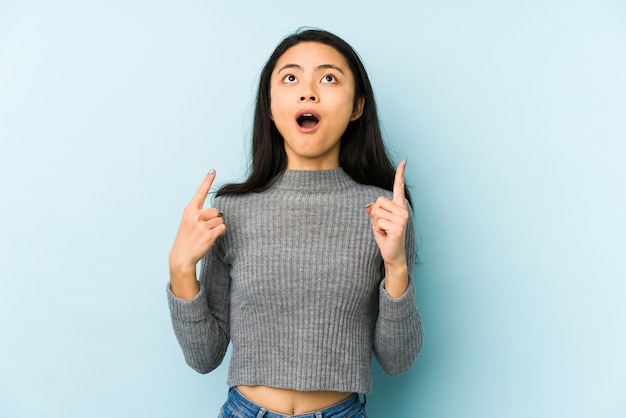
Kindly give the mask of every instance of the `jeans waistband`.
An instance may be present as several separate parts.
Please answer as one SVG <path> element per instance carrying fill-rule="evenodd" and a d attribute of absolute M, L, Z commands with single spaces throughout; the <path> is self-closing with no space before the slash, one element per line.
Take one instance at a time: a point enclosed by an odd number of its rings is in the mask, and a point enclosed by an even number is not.
<path fill-rule="evenodd" d="M 358 412 L 362 405 L 357 393 L 353 394 L 346 399 L 336 404 L 317 411 L 295 415 L 287 415 L 268 410 L 252 402 L 239 392 L 235 386 L 229 390 L 227 402 L 232 410 L 245 417 L 262 418 L 344 418 L 352 416 Z"/>

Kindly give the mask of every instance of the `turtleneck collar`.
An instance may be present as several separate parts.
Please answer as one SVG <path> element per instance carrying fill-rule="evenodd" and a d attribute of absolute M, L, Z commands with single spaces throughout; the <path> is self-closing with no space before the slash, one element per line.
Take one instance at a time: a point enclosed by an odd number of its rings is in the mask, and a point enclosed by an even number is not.
<path fill-rule="evenodd" d="M 337 190 L 352 187 L 355 183 L 345 172 L 341 167 L 335 169 L 315 171 L 317 170 L 287 170 L 281 174 L 273 186 L 273 188 L 285 190 L 318 191 L 324 191 Z"/>

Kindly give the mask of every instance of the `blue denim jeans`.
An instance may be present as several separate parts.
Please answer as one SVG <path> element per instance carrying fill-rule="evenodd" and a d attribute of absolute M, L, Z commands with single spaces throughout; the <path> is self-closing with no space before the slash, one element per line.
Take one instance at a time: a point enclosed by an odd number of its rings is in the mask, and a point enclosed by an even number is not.
<path fill-rule="evenodd" d="M 365 407 L 365 401 L 361 404 L 358 394 L 354 394 L 343 401 L 336 404 L 314 412 L 296 415 L 285 415 L 268 410 L 252 402 L 241 394 L 236 388 L 231 388 L 226 402 L 222 407 L 219 418 L 319 418 L 366 418 Z"/>

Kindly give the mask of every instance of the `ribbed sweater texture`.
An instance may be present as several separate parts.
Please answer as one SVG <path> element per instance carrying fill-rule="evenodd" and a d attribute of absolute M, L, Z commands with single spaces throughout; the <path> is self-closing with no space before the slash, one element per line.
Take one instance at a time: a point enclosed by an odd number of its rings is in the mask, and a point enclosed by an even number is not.
<path fill-rule="evenodd" d="M 223 360 L 228 344 L 232 341 L 232 354 L 229 366 L 228 385 L 261 385 L 299 390 L 323 390 L 372 393 L 371 360 L 373 353 L 384 370 L 390 374 L 402 373 L 411 368 L 421 348 L 423 331 L 415 300 L 412 269 L 415 262 L 415 243 L 412 217 L 407 230 L 406 243 L 410 279 L 407 291 L 398 299 L 391 298 L 385 291 L 383 261 L 373 236 L 370 219 L 364 207 L 382 195 L 391 198 L 391 192 L 375 187 L 356 183 L 341 168 L 322 171 L 286 170 L 266 192 L 216 197 L 212 205 L 222 211 L 227 231 L 204 256 L 200 277 L 200 292 L 193 300 L 184 300 L 174 296 L 168 283 L 167 291 L 173 326 L 187 363 L 200 373 L 206 373 L 217 367 Z"/>

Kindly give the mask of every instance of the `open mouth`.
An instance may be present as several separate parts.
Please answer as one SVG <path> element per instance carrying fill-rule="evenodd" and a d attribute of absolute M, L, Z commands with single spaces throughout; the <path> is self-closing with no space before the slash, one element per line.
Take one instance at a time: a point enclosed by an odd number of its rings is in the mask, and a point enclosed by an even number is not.
<path fill-rule="evenodd" d="M 319 123 L 319 119 L 317 118 L 313 115 L 309 113 L 305 113 L 300 116 L 297 120 L 298 125 L 304 128 L 305 128 L 309 129 L 314 127 Z"/>
<path fill-rule="evenodd" d="M 315 128 L 319 124 L 320 118 L 315 114 L 306 112 L 299 115 L 296 120 L 298 125 L 302 128 L 308 130 Z"/>

